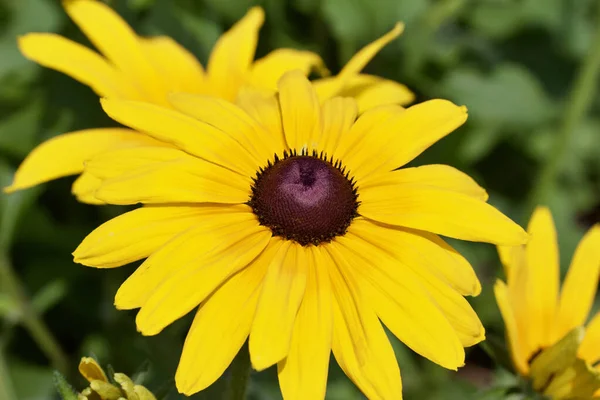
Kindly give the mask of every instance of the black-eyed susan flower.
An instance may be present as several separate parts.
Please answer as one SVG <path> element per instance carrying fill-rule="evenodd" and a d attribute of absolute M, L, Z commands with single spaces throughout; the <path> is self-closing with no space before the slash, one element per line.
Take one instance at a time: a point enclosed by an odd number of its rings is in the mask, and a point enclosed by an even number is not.
<path fill-rule="evenodd" d="M 79 371 L 84 378 L 89 382 L 89 386 L 77 395 L 79 400 L 118 400 L 122 399 L 127 400 L 156 400 L 155 396 L 146 388 L 142 385 L 136 384 L 126 375 L 122 373 L 115 373 L 110 381 L 100 365 L 92 357 L 83 357 L 80 362 L 79 367 Z"/>
<path fill-rule="evenodd" d="M 530 239 L 526 246 L 508 247 L 499 247 L 499 253 L 506 272 L 507 282 L 498 281 L 495 286 L 496 298 L 505 323 L 513 363 L 518 373 L 529 379 L 534 390 L 553 399 L 582 399 L 600 395 L 600 370 L 596 367 L 600 359 L 600 314 L 596 314 L 584 329 L 595 297 L 600 271 L 600 226 L 596 225 L 589 230 L 578 245 L 562 287 L 559 294 L 559 254 L 555 229 L 550 211 L 544 207 L 538 207 L 531 218 L 528 228 Z"/>
<path fill-rule="evenodd" d="M 115 99 L 102 100 L 104 109 L 114 119 L 170 145 L 113 150 L 91 160 L 84 171 L 102 181 L 93 195 L 106 203 L 146 205 L 111 220 L 92 232 L 73 253 L 77 263 L 106 269 L 147 258 L 117 291 L 115 302 L 118 309 L 140 309 L 136 321 L 139 332 L 151 336 L 199 306 L 185 343 L 176 377 L 177 389 L 188 395 L 206 388 L 221 375 L 248 338 L 252 366 L 259 371 L 276 364 L 282 393 L 286 399 L 323 399 L 331 350 L 342 369 L 370 399 L 401 399 L 400 369 L 381 323 L 415 352 L 446 368 L 456 369 L 464 364 L 464 348 L 484 340 L 484 328 L 464 296 L 479 294 L 481 286 L 470 264 L 437 235 L 508 245 L 524 243 L 526 232 L 486 202 L 487 193 L 468 176 L 446 165 L 432 165 L 396 170 L 466 121 L 467 109 L 443 100 L 433 100 L 405 109 L 398 106 L 377 107 L 357 117 L 358 109 L 355 99 L 335 97 L 320 104 L 316 91 L 299 70 L 282 76 L 277 97 L 252 96 L 236 105 L 221 99 L 179 93 L 168 97 L 176 111 L 146 103 Z"/>
<path fill-rule="evenodd" d="M 19 38 L 19 47 L 26 57 L 44 66 L 58 70 L 91 87 L 99 96 L 144 101 L 170 107 L 167 97 L 170 92 L 184 92 L 209 95 L 232 101 L 236 99 L 240 90 L 248 87 L 268 93 L 275 91 L 277 81 L 286 70 L 299 69 L 307 74 L 313 69 L 325 71 L 321 58 L 312 52 L 289 49 L 278 49 L 254 62 L 258 33 L 264 19 L 262 8 L 256 7 L 249 10 L 245 17 L 219 38 L 210 56 L 206 70 L 193 55 L 170 38 L 164 36 L 147 38 L 139 36 L 111 8 L 99 1 L 91 0 L 67 0 L 63 2 L 66 11 L 100 53 L 56 34 L 46 33 L 31 33 Z M 86 130 L 59 135 L 34 149 L 17 171 L 13 184 L 7 191 L 23 189 L 57 178 L 81 173 L 85 160 L 111 149 L 155 144 L 153 140 L 126 129 L 108 128 Z M 319 80 L 315 83 L 320 100 L 340 95 L 356 97 L 360 111 L 383 104 L 408 104 L 415 97 L 404 85 L 360 72 L 369 61 L 389 42 L 401 34 L 403 27 L 398 23 L 389 33 L 359 51 L 336 76 Z M 90 178 L 75 181 L 75 192 L 81 193 L 92 189 L 97 182 Z M 79 196 L 79 201 L 97 203 L 92 197 Z"/>

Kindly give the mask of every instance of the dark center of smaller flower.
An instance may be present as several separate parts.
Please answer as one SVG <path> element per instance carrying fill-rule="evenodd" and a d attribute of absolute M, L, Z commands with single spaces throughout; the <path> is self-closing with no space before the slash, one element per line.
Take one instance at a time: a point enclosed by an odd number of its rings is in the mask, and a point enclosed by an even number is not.
<path fill-rule="evenodd" d="M 257 173 L 252 190 L 252 194 L 249 203 L 262 225 L 270 228 L 274 235 L 295 241 L 302 245 L 317 244 L 331 241 L 335 236 L 344 235 L 352 220 L 358 215 L 357 191 L 352 181 L 338 162 L 334 163 L 315 153 L 311 155 L 285 154 L 283 160 L 276 157 L 274 163 L 269 162 L 268 166 Z"/>

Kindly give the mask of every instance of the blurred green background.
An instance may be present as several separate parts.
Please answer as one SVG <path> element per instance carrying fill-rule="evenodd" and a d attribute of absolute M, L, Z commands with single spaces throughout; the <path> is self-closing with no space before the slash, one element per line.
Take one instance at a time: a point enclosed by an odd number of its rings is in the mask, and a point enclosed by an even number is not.
<path fill-rule="evenodd" d="M 277 47 L 294 47 L 317 51 L 335 73 L 358 49 L 386 32 L 399 20 L 406 22 L 406 32 L 382 51 L 365 70 L 404 83 L 417 93 L 418 101 L 440 96 L 469 107 L 469 119 L 466 125 L 428 150 L 417 163 L 448 163 L 469 173 L 490 192 L 490 201 L 522 225 L 526 224 L 534 204 L 543 203 L 551 207 L 559 233 L 563 274 L 583 231 L 600 220 L 600 101 L 594 63 L 600 63 L 600 40 L 594 32 L 600 24 L 600 3 L 596 0 L 118 0 L 108 1 L 141 35 L 169 34 L 205 62 L 215 40 L 255 3 L 264 6 L 267 21 L 261 32 L 258 57 Z M 134 270 L 135 266 L 100 271 L 73 264 L 70 254 L 85 235 L 97 225 L 122 212 L 123 208 L 109 206 L 99 207 L 78 204 L 70 194 L 71 178 L 13 195 L 0 195 L 0 389 L 13 390 L 18 399 L 54 398 L 51 364 L 35 336 L 44 329 L 38 322 L 41 317 L 68 360 L 67 377 L 79 390 L 86 386 L 75 370 L 81 355 L 93 355 L 117 371 L 137 376 L 161 398 L 179 398 L 172 380 L 190 317 L 180 320 L 155 337 L 141 337 L 134 327 L 135 312 L 117 312 L 112 299 L 120 283 Z M 55 0 L 0 0 L 0 181 L 6 186 L 19 162 L 40 141 L 71 130 L 114 125 L 100 110 L 97 96 L 90 89 L 61 74 L 40 67 L 20 56 L 16 46 L 16 36 L 32 31 L 56 32 L 90 45 Z M 487 329 L 487 346 L 468 349 L 467 365 L 457 373 L 446 371 L 421 358 L 393 339 L 401 368 L 406 399 L 502 399 L 513 379 L 495 365 L 507 356 L 502 349 L 503 326 L 490 286 L 502 272 L 493 246 L 474 243 L 453 243 L 473 263 L 483 284 L 483 294 L 472 301 Z M 274 369 L 251 376 L 249 399 L 280 399 Z M 363 398 L 332 361 L 327 398 L 333 400 Z M 12 294 L 6 268 L 13 268 L 22 284 L 22 292 Z M 194 398 L 216 399 L 226 375 L 214 387 Z"/>

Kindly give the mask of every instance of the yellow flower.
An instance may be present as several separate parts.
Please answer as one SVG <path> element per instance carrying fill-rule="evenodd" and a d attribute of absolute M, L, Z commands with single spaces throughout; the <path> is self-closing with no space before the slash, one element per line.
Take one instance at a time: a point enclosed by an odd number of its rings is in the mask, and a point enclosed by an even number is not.
<path fill-rule="evenodd" d="M 594 300 L 600 272 L 600 225 L 596 225 L 588 231 L 578 246 L 559 295 L 559 255 L 555 228 L 550 211 L 545 207 L 537 207 L 527 228 L 531 238 L 526 246 L 510 247 L 499 246 L 499 252 L 508 282 L 498 281 L 495 286 L 495 295 L 505 323 L 512 358 L 515 368 L 522 376 L 530 378 L 535 390 L 554 399 L 591 398 L 595 391 L 600 388 L 600 371 L 591 367 L 600 361 L 600 313 L 593 317 L 585 330 L 583 329 Z"/>
<path fill-rule="evenodd" d="M 261 8 L 255 7 L 217 41 L 205 70 L 192 54 L 168 37 L 141 38 L 112 10 L 102 2 L 91 0 L 66 0 L 63 4 L 68 14 L 102 54 L 56 34 L 42 33 L 27 34 L 19 39 L 19 47 L 26 57 L 44 66 L 58 70 L 89 86 L 100 96 L 145 101 L 170 107 L 167 97 L 170 92 L 185 92 L 211 95 L 234 102 L 240 91 L 248 87 L 268 93 L 276 90 L 276 82 L 284 72 L 293 69 L 301 69 L 305 75 L 315 68 L 325 72 L 321 57 L 311 52 L 280 48 L 253 62 L 259 30 L 265 16 Z M 57 178 L 81 173 L 85 161 L 96 155 L 115 148 L 150 145 L 152 141 L 127 129 L 108 128 L 86 130 L 59 135 L 34 149 L 20 167 L 8 192 L 27 188 Z M 337 76 L 320 80 L 315 83 L 321 101 L 336 95 L 352 96 L 358 100 L 360 111 L 384 104 L 408 104 L 415 97 L 404 85 L 360 72 L 369 61 L 389 42 L 400 35 L 404 26 L 397 24 L 390 32 L 361 50 L 353 57 Z M 78 187 L 92 188 L 95 182 L 77 180 L 74 191 L 81 192 Z M 95 203 L 93 199 L 83 196 L 78 200 Z M 47 171 L 43 174 L 38 173 L 42 169 Z"/>
<path fill-rule="evenodd" d="M 93 358 L 87 357 L 83 357 L 80 362 L 79 366 L 79 370 L 81 374 L 91 385 L 78 394 L 79 400 L 117 400 L 121 399 L 130 400 L 156 400 L 155 396 L 144 386 L 134 384 L 132 380 L 127 375 L 120 373 L 115 373 L 113 379 L 119 386 L 112 384 L 101 367 Z"/>
<path fill-rule="evenodd" d="M 315 90 L 299 70 L 282 76 L 277 97 L 242 96 L 238 106 L 223 100 L 190 94 L 174 94 L 168 98 L 177 111 L 146 103 L 115 99 L 102 100 L 104 110 L 115 120 L 171 145 L 121 149 L 98 156 L 87 163 L 85 172 L 103 181 L 93 196 L 112 204 L 146 204 L 108 222 L 93 231 L 74 252 L 75 261 L 92 267 L 109 268 L 148 258 L 119 288 L 114 302 L 119 309 L 141 308 L 135 323 L 143 335 L 154 335 L 198 306 L 198 311 L 186 340 L 176 376 L 177 388 L 188 395 L 208 387 L 222 374 L 248 337 L 251 363 L 259 371 L 277 363 L 280 386 L 285 399 L 323 399 L 331 350 L 343 370 L 370 399 L 401 399 L 401 379 L 396 359 L 380 320 L 411 349 L 439 365 L 454 370 L 464 364 L 464 348 L 484 340 L 484 328 L 464 296 L 480 294 L 481 286 L 469 263 L 437 235 L 516 246 L 526 240 L 526 232 L 486 202 L 487 193 L 468 176 L 446 165 L 432 165 L 396 170 L 466 121 L 467 109 L 443 100 L 433 100 L 405 109 L 394 105 L 368 110 L 357 119 L 358 109 L 355 99 L 335 97 L 320 104 Z"/>

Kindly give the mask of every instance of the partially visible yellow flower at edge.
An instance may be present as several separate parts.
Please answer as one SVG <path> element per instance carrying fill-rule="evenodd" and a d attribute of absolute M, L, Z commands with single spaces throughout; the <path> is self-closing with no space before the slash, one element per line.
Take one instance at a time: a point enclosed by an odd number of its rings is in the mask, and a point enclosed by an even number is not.
<path fill-rule="evenodd" d="M 269 95 L 275 92 L 278 79 L 287 71 L 298 68 L 306 75 L 315 70 L 326 74 L 327 70 L 319 56 L 313 52 L 282 48 L 275 50 L 264 57 L 254 61 L 259 29 L 264 21 L 264 11 L 259 7 L 251 8 L 243 18 L 219 38 L 211 53 L 206 70 L 194 56 L 168 36 L 139 37 L 116 12 L 101 2 L 93 0 L 65 0 L 63 4 L 66 11 L 101 54 L 73 41 L 53 33 L 30 33 L 19 38 L 19 48 L 26 57 L 44 66 L 60 71 L 89 86 L 101 97 L 143 101 L 170 107 L 167 97 L 172 91 L 209 95 L 235 102 L 239 93 L 249 88 Z M 32 151 L 16 172 L 14 182 L 6 191 L 10 192 L 27 188 L 58 178 L 82 173 L 84 162 L 103 152 L 119 148 L 161 145 L 147 136 L 123 128 L 100 128 L 62 134 L 43 143 Z M 355 97 L 360 112 L 380 105 L 391 104 L 405 105 L 413 101 L 415 95 L 403 85 L 375 76 L 360 73 L 369 61 L 387 44 L 402 33 L 403 25 L 399 22 L 391 31 L 359 51 L 346 65 L 338 75 L 318 80 L 313 84 L 321 101 L 336 96 Z M 98 182 L 89 176 L 83 176 L 74 183 L 74 190 L 81 202 L 98 203 L 91 196 L 79 195 L 95 188 Z"/>
<path fill-rule="evenodd" d="M 495 286 L 495 295 L 505 323 L 512 359 L 515 367 L 522 376 L 530 378 L 533 388 L 538 392 L 553 399 L 591 398 L 600 395 L 600 369 L 596 366 L 600 360 L 600 312 L 596 314 L 583 329 L 595 298 L 600 272 L 600 225 L 596 225 L 587 232 L 577 247 L 559 295 L 559 254 L 555 228 L 550 211 L 544 207 L 537 207 L 528 226 L 530 239 L 527 245 L 516 247 L 498 247 L 508 283 L 498 281 Z"/>
<path fill-rule="evenodd" d="M 91 385 L 78 394 L 78 400 L 90 400 L 94 399 L 107 400 L 116 400 L 120 399 L 133 400 L 156 400 L 155 396 L 146 388 L 140 385 L 136 385 L 128 376 L 122 373 L 115 373 L 113 377 L 114 381 L 120 385 L 118 386 L 112 384 L 99 364 L 93 358 L 87 357 L 83 357 L 80 362 L 79 366 L 79 370 L 81 374 Z"/>

